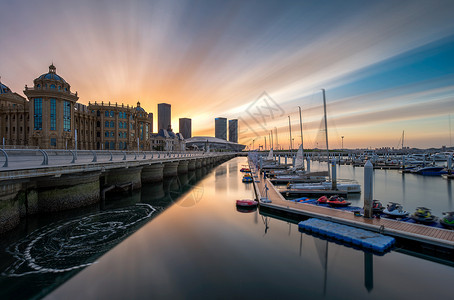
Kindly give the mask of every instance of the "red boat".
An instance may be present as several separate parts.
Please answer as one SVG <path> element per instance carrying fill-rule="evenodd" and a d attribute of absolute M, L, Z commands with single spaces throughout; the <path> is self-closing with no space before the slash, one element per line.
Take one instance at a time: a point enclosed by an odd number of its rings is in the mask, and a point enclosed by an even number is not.
<path fill-rule="evenodd" d="M 251 172 L 249 168 L 243 168 L 239 170 L 241 171 L 239 172 Z"/>
<path fill-rule="evenodd" d="M 329 199 L 325 196 L 321 196 L 317 201 L 318 204 L 325 204 L 327 203 Z"/>
<path fill-rule="evenodd" d="M 345 207 L 350 205 L 352 203 L 347 201 L 343 198 L 338 196 L 339 195 L 333 195 L 335 196 L 331 196 L 327 202 L 330 206 L 335 207 Z"/>
<path fill-rule="evenodd" d="M 237 206 L 242 207 L 256 207 L 258 203 L 257 201 L 253 200 L 237 200 L 236 203 Z"/>

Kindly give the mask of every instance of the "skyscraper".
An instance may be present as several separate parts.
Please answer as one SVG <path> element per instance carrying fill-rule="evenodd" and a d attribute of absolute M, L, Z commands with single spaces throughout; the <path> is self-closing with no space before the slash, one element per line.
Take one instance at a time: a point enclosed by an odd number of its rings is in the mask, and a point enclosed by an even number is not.
<path fill-rule="evenodd" d="M 192 127 L 191 122 L 193 121 L 189 118 L 180 118 L 179 121 L 179 131 L 183 136 L 184 139 L 187 139 L 192 137 Z"/>
<path fill-rule="evenodd" d="M 215 137 L 220 139 L 227 140 L 227 119 L 222 117 L 218 117 L 220 118 L 215 118 Z"/>
<path fill-rule="evenodd" d="M 229 141 L 231 142 L 238 143 L 238 120 L 236 119 L 231 119 L 233 120 L 229 120 Z"/>
<path fill-rule="evenodd" d="M 163 129 L 167 130 L 171 128 L 171 105 L 166 103 L 161 103 L 159 104 L 158 105 L 158 131 L 162 129 Z"/>

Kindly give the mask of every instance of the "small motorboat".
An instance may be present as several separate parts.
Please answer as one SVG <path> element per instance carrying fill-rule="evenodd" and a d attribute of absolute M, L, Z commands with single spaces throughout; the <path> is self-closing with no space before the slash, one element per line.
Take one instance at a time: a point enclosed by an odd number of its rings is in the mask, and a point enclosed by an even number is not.
<path fill-rule="evenodd" d="M 415 210 L 417 211 L 411 215 L 411 218 L 418 223 L 429 224 L 437 220 L 438 219 L 437 217 L 432 215 L 429 208 L 424 207 L 419 207 Z"/>
<path fill-rule="evenodd" d="M 450 229 L 454 229 L 454 212 L 444 212 L 442 218 L 440 218 L 439 222 L 446 228 Z"/>
<path fill-rule="evenodd" d="M 244 167 L 240 169 L 240 172 L 251 172 L 250 169 L 251 168 L 248 168 Z"/>
<path fill-rule="evenodd" d="M 350 205 L 352 203 L 347 201 L 342 197 L 337 196 L 339 195 L 334 195 L 329 198 L 327 202 L 330 206 L 335 207 L 345 207 Z"/>
<path fill-rule="evenodd" d="M 317 204 L 327 204 L 328 200 L 329 200 L 328 197 L 324 196 L 321 196 L 319 199 L 318 197 Z"/>
<path fill-rule="evenodd" d="M 253 182 L 253 180 L 252 176 L 248 175 L 244 175 L 242 181 L 242 182 L 247 183 Z"/>
<path fill-rule="evenodd" d="M 243 200 L 236 200 L 236 206 L 238 207 L 249 208 L 253 208 L 257 206 L 258 204 L 258 202 L 254 200 L 245 199 Z"/>
<path fill-rule="evenodd" d="M 428 166 L 430 167 L 425 167 L 417 168 L 411 171 L 411 173 L 423 175 L 428 176 L 439 176 L 447 173 L 447 172 L 444 167 L 436 166 Z"/>
<path fill-rule="evenodd" d="M 372 206 L 372 210 L 374 214 L 380 214 L 384 209 L 384 208 L 382 204 L 379 200 L 373 200 Z"/>
<path fill-rule="evenodd" d="M 398 204 L 400 203 L 391 202 L 386 206 L 388 207 L 383 210 L 383 213 L 389 217 L 394 218 L 401 218 L 405 217 L 410 213 L 406 211 L 404 211 L 402 205 Z"/>

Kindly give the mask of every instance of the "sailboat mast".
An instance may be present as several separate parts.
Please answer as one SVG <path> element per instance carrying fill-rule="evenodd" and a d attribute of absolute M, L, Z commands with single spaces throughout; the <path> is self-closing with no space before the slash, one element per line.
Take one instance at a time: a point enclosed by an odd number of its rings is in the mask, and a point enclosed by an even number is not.
<path fill-rule="evenodd" d="M 290 153 L 292 153 L 292 149 L 293 147 L 292 142 L 292 138 L 291 127 L 290 116 L 288 116 L 289 121 L 289 125 L 290 141 Z"/>
<path fill-rule="evenodd" d="M 402 151 L 404 148 L 404 132 L 403 130 L 402 137 Z"/>
<path fill-rule="evenodd" d="M 301 141 L 301 145 L 303 156 L 303 160 L 304 158 L 304 153 L 303 138 L 302 122 L 302 119 L 301 108 L 302 107 L 298 106 L 299 110 L 300 121 L 300 125 Z"/>
<path fill-rule="evenodd" d="M 326 104 L 325 89 L 322 89 L 323 96 L 324 114 L 325 133 L 326 146 L 327 156 L 327 162 L 329 178 L 331 179 L 330 167 L 329 156 L 328 136 L 327 121 Z"/>

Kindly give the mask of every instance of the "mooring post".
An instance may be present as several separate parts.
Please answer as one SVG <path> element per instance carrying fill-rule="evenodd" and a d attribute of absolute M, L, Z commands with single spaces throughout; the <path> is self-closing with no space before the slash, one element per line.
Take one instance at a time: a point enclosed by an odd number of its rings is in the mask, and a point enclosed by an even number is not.
<path fill-rule="evenodd" d="M 364 216 L 367 218 L 371 218 L 372 216 L 373 188 L 373 167 L 372 163 L 368 160 L 365 165 L 364 168 Z"/>
<path fill-rule="evenodd" d="M 332 169 L 332 190 L 336 190 L 337 188 L 337 182 L 336 165 L 336 160 L 334 157 L 331 163 Z"/>
<path fill-rule="evenodd" d="M 278 160 L 278 165 L 280 165 L 280 159 L 281 157 L 279 153 Z"/>
<path fill-rule="evenodd" d="M 307 161 L 307 172 L 310 172 L 310 156 L 308 155 L 306 159 Z"/>
<path fill-rule="evenodd" d="M 285 165 L 287 165 L 287 155 L 285 155 Z"/>

